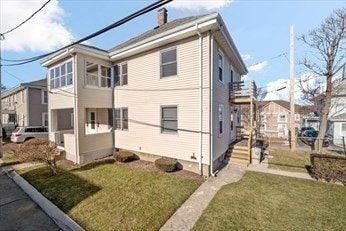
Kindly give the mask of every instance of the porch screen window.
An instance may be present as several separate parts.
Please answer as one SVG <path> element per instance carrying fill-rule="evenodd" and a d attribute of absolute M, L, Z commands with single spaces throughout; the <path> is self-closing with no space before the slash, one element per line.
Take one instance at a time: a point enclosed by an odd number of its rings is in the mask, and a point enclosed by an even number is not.
<path fill-rule="evenodd" d="M 218 109 L 218 113 L 219 127 L 219 135 L 222 135 L 224 132 L 224 105 L 220 104 Z"/>
<path fill-rule="evenodd" d="M 128 83 L 128 64 L 126 63 L 122 64 L 121 64 L 114 66 L 115 80 L 115 86 L 120 86 L 129 84 Z"/>
<path fill-rule="evenodd" d="M 113 109 L 108 109 L 108 125 L 111 127 L 113 127 Z"/>
<path fill-rule="evenodd" d="M 175 106 L 165 106 L 161 108 L 161 132 L 164 133 L 177 133 L 178 129 L 177 109 L 177 107 Z"/>
<path fill-rule="evenodd" d="M 70 61 L 50 69 L 49 71 L 50 89 L 56 89 L 63 88 L 69 86 L 73 84 L 72 75 L 72 61 Z"/>
<path fill-rule="evenodd" d="M 87 61 L 86 64 L 86 85 L 90 86 L 106 88 L 111 88 L 111 69 L 108 67 L 91 62 Z"/>
<path fill-rule="evenodd" d="M 115 129 L 118 130 L 128 130 L 128 108 L 119 108 L 115 109 Z"/>
<path fill-rule="evenodd" d="M 103 87 L 110 88 L 111 86 L 111 69 L 107 67 L 103 66 L 101 66 L 101 87 Z"/>
<path fill-rule="evenodd" d="M 87 62 L 86 65 L 86 84 L 89 85 L 93 86 L 97 86 L 99 85 L 98 78 L 98 64 L 93 63 L 91 62 Z"/>
<path fill-rule="evenodd" d="M 177 57 L 176 48 L 170 50 L 161 52 L 161 69 L 160 74 L 161 78 L 170 76 L 174 76 L 177 75 Z"/>
<path fill-rule="evenodd" d="M 218 56 L 218 80 L 223 83 L 224 81 L 223 71 L 224 67 L 224 60 L 223 56 L 219 51 Z"/>

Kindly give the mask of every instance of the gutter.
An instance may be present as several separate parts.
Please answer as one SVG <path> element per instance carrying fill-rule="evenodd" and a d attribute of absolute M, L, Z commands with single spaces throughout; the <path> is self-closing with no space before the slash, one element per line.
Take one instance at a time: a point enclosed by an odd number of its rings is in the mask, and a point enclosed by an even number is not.
<path fill-rule="evenodd" d="M 112 154 L 116 153 L 115 152 L 115 120 L 115 80 L 114 82 L 115 78 L 114 65 L 112 64 L 111 72 L 112 86 L 112 118 L 113 122 L 112 131 Z"/>
<path fill-rule="evenodd" d="M 77 81 L 76 74 L 77 70 L 76 59 L 76 54 L 71 54 L 70 50 L 68 49 L 67 48 L 67 52 L 73 59 L 73 89 L 74 107 L 74 112 L 73 110 L 74 118 L 74 128 L 75 144 L 75 148 L 76 162 L 78 165 L 80 160 L 79 155 L 79 143 L 78 124 L 78 118 L 77 99 Z"/>
<path fill-rule="evenodd" d="M 209 30 L 209 38 L 210 36 L 209 43 L 209 59 L 210 63 L 209 76 L 209 85 L 210 83 L 209 90 L 209 152 L 210 170 L 210 175 L 212 176 L 216 176 L 213 172 L 213 96 L 212 98 L 213 92 L 213 79 L 214 59 L 214 36 Z"/>
<path fill-rule="evenodd" d="M 202 161 L 203 155 L 203 110 L 203 39 L 198 27 L 198 24 L 196 24 L 196 31 L 199 37 L 199 47 L 200 51 L 199 56 L 199 69 L 200 89 L 200 126 L 199 149 L 200 154 L 199 161 L 199 167 L 200 175 L 203 175 Z"/>

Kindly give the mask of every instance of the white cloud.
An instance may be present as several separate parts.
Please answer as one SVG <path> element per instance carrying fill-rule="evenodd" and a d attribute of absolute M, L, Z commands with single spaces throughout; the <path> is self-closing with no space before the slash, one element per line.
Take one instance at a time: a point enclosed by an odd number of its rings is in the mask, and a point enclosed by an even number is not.
<path fill-rule="evenodd" d="M 268 64 L 268 62 L 267 61 L 263 61 L 259 63 L 257 63 L 248 67 L 248 71 L 251 72 L 258 72 L 264 69 Z"/>
<path fill-rule="evenodd" d="M 241 56 L 244 62 L 245 61 L 252 59 L 252 56 L 249 54 L 245 54 L 241 55 Z"/>
<path fill-rule="evenodd" d="M 18 52 L 26 51 L 41 52 L 50 51 L 69 43 L 74 39 L 72 33 L 64 26 L 63 22 L 64 10 L 59 5 L 58 0 L 54 0 L 49 3 L 38 13 L 34 17 L 17 29 L 12 32 L 5 35 L 5 39 L 2 44 L 3 46 L 3 50 Z M 1 20 L 0 24 L 1 32 L 2 33 L 16 26 L 27 18 L 43 5 L 47 1 L 43 0 L 29 0 L 25 1 L 7 0 L 1 2 L 1 18 L 7 20 Z"/>
<path fill-rule="evenodd" d="M 233 0 L 176 0 L 172 2 L 167 6 L 178 9 L 192 10 L 194 11 L 203 10 L 209 10 L 220 9 L 220 8 L 228 6 L 229 4 L 233 2 Z"/>

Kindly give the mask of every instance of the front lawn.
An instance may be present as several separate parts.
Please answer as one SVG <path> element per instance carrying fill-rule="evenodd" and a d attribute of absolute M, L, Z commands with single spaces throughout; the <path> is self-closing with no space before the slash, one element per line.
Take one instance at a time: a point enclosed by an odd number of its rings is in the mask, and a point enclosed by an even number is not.
<path fill-rule="evenodd" d="M 239 182 L 224 186 L 216 195 L 201 217 L 195 225 L 194 230 L 344 230 L 346 226 L 346 202 L 345 198 L 346 192 L 346 187 L 313 181 L 255 172 L 247 172 Z"/>
<path fill-rule="evenodd" d="M 170 217 L 175 211 L 197 188 L 201 184 L 200 180 L 186 178 L 155 172 L 150 172 L 137 169 L 130 169 L 124 165 L 108 163 L 90 167 L 73 169 L 69 168 L 59 169 L 59 175 L 51 177 L 49 170 L 45 167 L 36 168 L 27 170 L 19 173 L 44 195 L 70 216 L 78 223 L 87 230 L 158 230 Z"/>
<path fill-rule="evenodd" d="M 282 170 L 286 171 L 297 172 L 307 172 L 306 166 L 310 166 L 311 165 L 310 160 L 310 154 L 309 152 L 305 152 L 299 151 L 292 152 L 289 150 L 269 149 L 269 155 L 272 156 L 269 160 L 269 168 Z"/>

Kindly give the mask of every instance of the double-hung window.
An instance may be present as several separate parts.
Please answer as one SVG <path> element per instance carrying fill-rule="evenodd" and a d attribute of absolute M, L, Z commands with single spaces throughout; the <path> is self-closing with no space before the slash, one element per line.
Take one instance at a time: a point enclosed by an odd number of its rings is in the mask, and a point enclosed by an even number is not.
<path fill-rule="evenodd" d="M 72 73 L 72 61 L 68 61 L 70 62 L 67 62 L 52 68 L 49 70 L 50 88 L 51 89 L 56 89 L 63 88 L 69 86 L 73 84 Z"/>
<path fill-rule="evenodd" d="M 160 73 L 160 77 L 162 78 L 170 76 L 176 76 L 177 74 L 177 52 L 175 47 L 174 49 L 172 49 L 164 51 L 161 52 L 161 58 Z"/>
<path fill-rule="evenodd" d="M 86 85 L 90 86 L 106 88 L 111 88 L 111 69 L 108 67 L 95 63 L 87 61 L 86 64 Z"/>
<path fill-rule="evenodd" d="M 224 83 L 224 58 L 222 53 L 221 52 L 220 50 L 218 53 L 218 63 L 217 61 L 218 67 L 218 80 L 222 83 Z"/>
<path fill-rule="evenodd" d="M 41 95 L 42 93 L 41 98 L 42 96 L 41 100 L 42 104 L 47 104 L 48 102 L 48 91 L 46 90 L 42 90 Z"/>
<path fill-rule="evenodd" d="M 177 106 L 162 106 L 161 109 L 161 132 L 164 133 L 177 133 L 178 131 L 178 123 L 177 110 Z"/>
<path fill-rule="evenodd" d="M 126 63 L 122 63 L 124 64 L 121 64 L 114 66 L 115 80 L 115 86 L 120 86 L 129 84 L 128 83 L 128 64 Z"/>
<path fill-rule="evenodd" d="M 128 108 L 116 108 L 115 111 L 115 129 L 118 130 L 128 130 Z"/>

